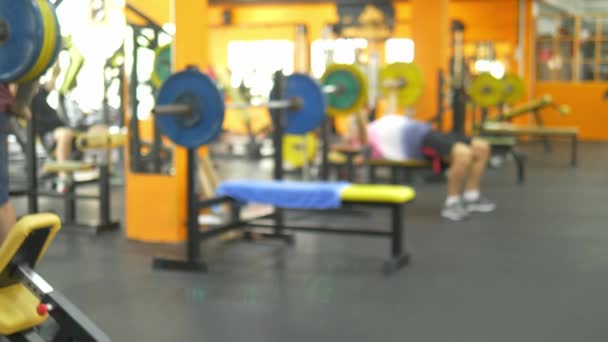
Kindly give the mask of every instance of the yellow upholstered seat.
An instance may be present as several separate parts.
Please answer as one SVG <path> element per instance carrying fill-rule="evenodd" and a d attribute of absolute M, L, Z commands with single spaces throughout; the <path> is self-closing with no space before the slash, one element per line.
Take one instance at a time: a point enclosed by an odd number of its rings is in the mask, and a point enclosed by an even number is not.
<path fill-rule="evenodd" d="M 85 163 L 77 161 L 65 161 L 63 162 L 50 162 L 46 163 L 43 167 L 43 171 L 46 173 L 72 172 L 87 171 L 95 170 L 96 166 L 89 163 Z"/>
<path fill-rule="evenodd" d="M 25 286 L 20 283 L 13 283 L 0 288 L 0 335 L 9 335 L 30 329 L 39 325 L 46 320 L 47 316 L 40 316 L 37 312 L 37 307 L 39 303 L 39 299 L 30 292 Z M 7 238 L 0 248 L 0 284 L 2 281 L 10 283 L 10 279 L 2 278 L 9 276 L 5 270 L 30 235 L 38 230 L 45 229 L 49 229 L 49 232 L 39 250 L 35 260 L 38 261 L 43 256 L 54 237 L 60 229 L 60 220 L 55 214 L 42 214 L 28 215 L 21 219 L 11 230 Z"/>
<path fill-rule="evenodd" d="M 16 284 L 8 287 L 0 288 L 0 335 L 9 335 L 28 330 L 40 325 L 47 319 L 48 315 L 41 316 L 37 312 L 37 307 L 40 303 L 39 299 L 35 296 L 22 284 Z"/>
<path fill-rule="evenodd" d="M 406 186 L 388 185 L 359 185 L 355 184 L 345 188 L 342 192 L 341 196 L 342 202 L 365 202 L 388 203 L 392 203 L 396 204 L 409 202 L 415 199 L 416 194 L 414 189 Z"/>

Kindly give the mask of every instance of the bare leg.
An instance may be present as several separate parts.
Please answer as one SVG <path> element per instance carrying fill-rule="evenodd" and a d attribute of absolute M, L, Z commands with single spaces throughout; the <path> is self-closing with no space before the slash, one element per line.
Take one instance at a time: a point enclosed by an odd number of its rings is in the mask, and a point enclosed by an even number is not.
<path fill-rule="evenodd" d="M 471 144 L 471 149 L 473 153 L 473 162 L 469 176 L 466 185 L 465 189 L 468 191 L 480 191 L 481 181 L 482 177 L 485 173 L 490 155 L 490 146 L 486 141 L 482 139 L 474 138 Z"/>
<path fill-rule="evenodd" d="M 1 246 L 8 234 L 11 228 L 15 225 L 16 221 L 16 215 L 14 207 L 10 201 L 0 207 L 0 246 Z"/>
<path fill-rule="evenodd" d="M 473 153 L 470 147 L 462 143 L 458 143 L 453 146 L 450 159 L 451 161 L 447 184 L 448 197 L 459 196 L 461 192 L 464 182 L 473 160 Z"/>
<path fill-rule="evenodd" d="M 56 129 L 53 134 L 56 141 L 56 157 L 58 162 L 63 162 L 69 160 L 72 153 L 72 145 L 73 133 L 70 128 L 61 127 Z M 63 172 L 59 174 L 59 179 L 67 179 L 67 174 Z"/>

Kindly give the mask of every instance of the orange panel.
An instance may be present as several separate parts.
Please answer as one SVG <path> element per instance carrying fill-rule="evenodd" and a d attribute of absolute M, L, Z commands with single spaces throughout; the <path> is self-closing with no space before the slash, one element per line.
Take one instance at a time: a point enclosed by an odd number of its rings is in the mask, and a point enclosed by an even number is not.
<path fill-rule="evenodd" d="M 174 154 L 175 173 L 173 176 L 134 174 L 127 172 L 126 188 L 127 198 L 127 237 L 143 241 L 166 242 L 179 242 L 185 240 L 186 212 L 186 150 L 182 148 L 176 148 Z M 202 70 L 206 70 L 208 58 L 208 25 L 206 16 L 201 16 L 200 13 L 207 13 L 207 1 L 173 0 L 176 26 L 176 32 L 174 45 L 176 69 L 181 70 L 188 66 L 197 66 Z"/>
<path fill-rule="evenodd" d="M 172 22 L 171 17 L 171 7 L 170 0 L 156 0 L 152 1 L 146 0 L 128 0 L 128 2 L 139 10 L 143 12 L 148 16 L 162 25 L 166 23 Z M 140 17 L 136 15 L 131 11 L 126 10 L 127 18 L 128 22 L 136 24 L 143 24 L 145 23 Z"/>
<path fill-rule="evenodd" d="M 557 103 L 564 104 L 570 106 L 572 110 L 570 115 L 563 117 L 558 114 L 553 110 L 546 110 L 543 114 L 544 124 L 552 126 L 576 126 L 580 128 L 580 138 L 587 140 L 608 140 L 608 134 L 608 102 L 603 100 L 604 94 L 608 88 L 605 84 L 597 83 L 583 84 L 585 83 L 552 83 L 542 82 L 536 84 L 535 91 L 536 95 L 551 94 Z"/>
<path fill-rule="evenodd" d="M 448 0 L 412 0 L 410 3 L 412 7 L 412 27 L 413 39 L 415 43 L 415 62 L 421 66 L 425 81 L 423 94 L 416 104 L 416 117 L 420 119 L 429 119 L 437 114 L 437 102 L 438 84 L 437 73 L 439 69 L 445 70 L 447 65 L 448 44 L 449 32 L 448 7 Z"/>

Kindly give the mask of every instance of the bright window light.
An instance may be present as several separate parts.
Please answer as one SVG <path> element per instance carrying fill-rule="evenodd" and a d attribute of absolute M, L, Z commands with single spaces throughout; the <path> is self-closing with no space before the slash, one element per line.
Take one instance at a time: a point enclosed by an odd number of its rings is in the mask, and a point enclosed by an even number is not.
<path fill-rule="evenodd" d="M 358 49 L 365 49 L 368 44 L 366 39 L 338 39 L 336 40 L 317 40 L 311 43 L 311 67 L 313 76 L 317 78 L 321 78 L 325 71 L 327 64 L 332 63 L 354 64 L 356 62 Z"/>
<path fill-rule="evenodd" d="M 409 63 L 414 61 L 414 44 L 413 40 L 405 38 L 391 38 L 386 41 L 385 48 L 386 63 L 404 62 Z"/>
<path fill-rule="evenodd" d="M 228 68 L 231 74 L 230 81 L 232 87 L 239 87 L 242 83 L 251 90 L 252 97 L 266 97 L 273 87 L 272 76 L 274 72 L 281 70 L 286 74 L 293 74 L 294 66 L 294 46 L 293 42 L 285 40 L 261 40 L 259 41 L 231 41 L 228 45 Z M 272 54 L 267 52 L 272 50 Z"/>
<path fill-rule="evenodd" d="M 477 60 L 474 65 L 476 73 L 489 72 L 494 77 L 499 79 L 503 77 L 505 73 L 506 69 L 504 63 L 499 61 L 481 60 Z"/>

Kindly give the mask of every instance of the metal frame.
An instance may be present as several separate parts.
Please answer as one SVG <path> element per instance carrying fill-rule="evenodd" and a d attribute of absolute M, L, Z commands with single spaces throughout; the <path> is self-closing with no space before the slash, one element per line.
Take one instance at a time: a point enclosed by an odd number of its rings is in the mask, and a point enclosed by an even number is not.
<path fill-rule="evenodd" d="M 40 197 L 60 198 L 64 198 L 64 212 L 63 223 L 66 227 L 90 230 L 96 234 L 106 231 L 111 231 L 120 229 L 121 224 L 117 221 L 112 221 L 111 216 L 110 201 L 111 195 L 110 172 L 108 162 L 104 163 L 98 166 L 99 176 L 95 181 L 75 182 L 70 185 L 66 193 L 40 190 L 38 182 L 38 167 L 36 153 L 36 124 L 35 120 L 29 120 L 27 130 L 26 150 L 27 188 L 23 191 L 15 191 L 10 194 L 13 196 L 26 196 L 28 205 L 28 214 L 39 213 L 39 205 L 38 201 Z M 99 223 L 94 225 L 86 224 L 77 222 L 76 217 L 76 200 L 93 200 L 98 201 L 99 215 Z M 77 187 L 95 182 L 98 184 L 98 195 L 84 195 L 76 193 Z"/>
<path fill-rule="evenodd" d="M 404 225 L 405 203 L 343 202 L 346 207 L 352 205 L 379 208 L 385 208 L 391 211 L 391 219 L 390 230 L 339 228 L 318 227 L 289 225 L 285 224 L 284 210 L 276 207 L 273 213 L 246 220 L 241 219 L 241 204 L 236 202 L 232 197 L 224 196 L 200 201 L 195 187 L 196 183 L 195 177 L 197 168 L 196 162 L 197 154 L 197 149 L 187 149 L 187 229 L 186 252 L 185 258 L 177 259 L 155 258 L 153 262 L 153 268 L 158 269 L 186 271 L 207 271 L 208 267 L 206 262 L 201 258 L 201 242 L 230 231 L 242 231 L 244 239 L 251 240 L 254 234 L 264 238 L 277 239 L 293 245 L 295 238 L 291 232 L 296 231 L 345 235 L 353 235 L 388 238 L 391 243 L 389 260 L 385 263 L 384 270 L 388 273 L 398 270 L 409 263 L 411 257 L 405 251 L 403 240 L 405 236 Z M 284 173 L 283 169 L 282 144 L 284 129 L 284 109 L 270 109 L 274 127 L 273 141 L 275 145 L 273 179 L 282 181 Z M 230 206 L 231 217 L 230 222 L 220 225 L 208 227 L 202 232 L 198 221 L 198 214 L 200 210 L 210 208 L 221 204 L 226 204 Z M 274 81 L 275 85 L 270 95 L 270 99 L 280 99 L 283 93 L 284 85 L 284 79 L 280 72 L 275 74 Z M 259 223 L 262 220 L 272 220 L 272 224 Z"/>

